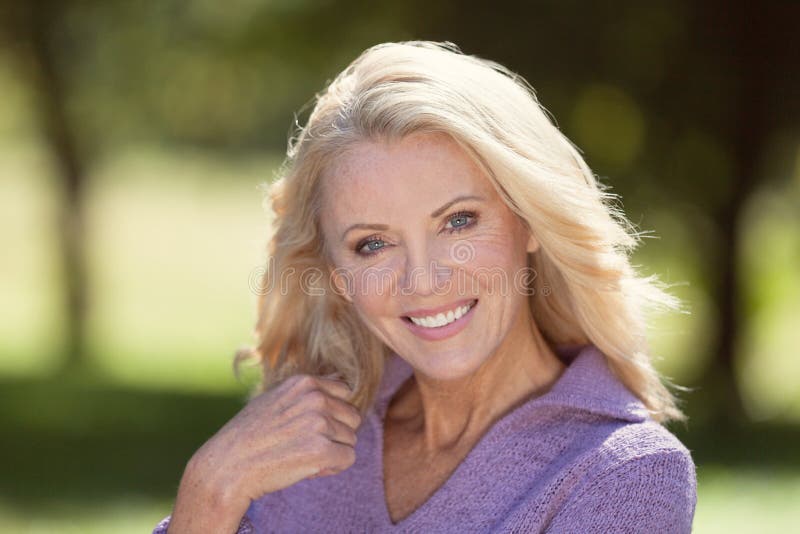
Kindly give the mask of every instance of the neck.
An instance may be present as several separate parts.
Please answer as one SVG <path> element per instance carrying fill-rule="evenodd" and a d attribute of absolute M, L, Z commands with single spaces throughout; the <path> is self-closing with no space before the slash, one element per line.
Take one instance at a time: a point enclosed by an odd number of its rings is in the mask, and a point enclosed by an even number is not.
<path fill-rule="evenodd" d="M 500 417 L 532 396 L 544 394 L 559 378 L 565 366 L 549 347 L 528 313 L 520 313 L 520 317 L 512 331 L 481 367 L 472 374 L 455 380 L 438 380 L 416 373 L 399 400 L 393 411 L 392 417 L 404 421 L 404 426 L 421 441 L 426 452 L 434 454 L 474 443 Z"/>

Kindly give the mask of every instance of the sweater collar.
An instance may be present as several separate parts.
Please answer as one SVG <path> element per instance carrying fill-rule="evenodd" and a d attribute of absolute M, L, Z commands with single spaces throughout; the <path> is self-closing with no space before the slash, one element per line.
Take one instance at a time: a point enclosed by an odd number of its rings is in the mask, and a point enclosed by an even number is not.
<path fill-rule="evenodd" d="M 529 408 L 548 406 L 565 408 L 574 411 L 580 411 L 631 422 L 642 422 L 649 418 L 648 412 L 645 406 L 616 376 L 609 367 L 606 356 L 592 344 L 585 345 L 560 345 L 555 348 L 556 355 L 568 366 L 553 386 L 544 394 L 526 401 L 523 405 L 516 408 L 513 412 L 527 412 Z M 390 400 L 403 383 L 413 374 L 413 368 L 402 358 L 392 351 L 387 362 L 380 391 L 376 399 L 376 407 L 382 420 Z"/>

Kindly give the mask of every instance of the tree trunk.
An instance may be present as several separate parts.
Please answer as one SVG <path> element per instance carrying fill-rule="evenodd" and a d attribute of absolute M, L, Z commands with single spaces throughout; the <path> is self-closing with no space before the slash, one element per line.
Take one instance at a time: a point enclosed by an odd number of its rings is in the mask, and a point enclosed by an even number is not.
<path fill-rule="evenodd" d="M 87 309 L 84 240 L 84 216 L 83 195 L 85 181 L 83 165 L 76 143 L 76 134 L 70 123 L 66 107 L 66 95 L 65 78 L 62 65 L 57 60 L 57 49 L 53 41 L 53 26 L 59 19 L 57 3 L 35 2 L 17 14 L 15 31 L 20 39 L 20 53 L 24 55 L 22 64 L 30 66 L 29 76 L 35 95 L 44 138 L 50 149 L 55 164 L 60 198 L 55 231 L 58 238 L 60 265 L 63 292 L 61 300 L 65 320 L 65 336 L 62 349 L 64 357 L 63 370 L 72 370 L 84 366 L 87 353 L 85 327 Z"/>
<path fill-rule="evenodd" d="M 747 283 L 740 271 L 741 245 L 743 225 L 742 215 L 748 201 L 764 178 L 759 167 L 771 133 L 779 122 L 782 104 L 771 100 L 779 91 L 777 85 L 784 82 L 781 74 L 790 65 L 785 60 L 796 61 L 785 51 L 791 49 L 798 7 L 787 2 L 757 4 L 718 2 L 706 13 L 703 22 L 712 25 L 726 25 L 728 54 L 737 70 L 737 86 L 730 89 L 736 93 L 733 125 L 728 132 L 721 132 L 721 138 L 729 140 L 734 163 L 730 189 L 726 201 L 714 215 L 720 237 L 718 263 L 719 282 L 714 288 L 714 300 L 719 305 L 719 336 L 713 353 L 714 358 L 697 384 L 706 392 L 700 398 L 711 404 L 703 409 L 715 419 L 731 423 L 746 421 L 746 411 L 735 370 L 737 347 L 741 346 L 745 323 L 741 288 Z"/>

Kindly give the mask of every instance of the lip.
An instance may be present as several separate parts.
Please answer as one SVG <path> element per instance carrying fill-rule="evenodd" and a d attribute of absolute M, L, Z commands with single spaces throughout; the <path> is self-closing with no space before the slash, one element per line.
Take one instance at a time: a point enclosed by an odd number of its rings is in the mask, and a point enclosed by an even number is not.
<path fill-rule="evenodd" d="M 468 298 L 435 308 L 419 309 L 408 312 L 404 314 L 404 317 L 408 317 L 421 318 L 429 316 L 435 316 L 439 313 L 444 313 L 459 308 L 476 300 L 475 298 Z"/>
<path fill-rule="evenodd" d="M 417 325 L 409 319 L 405 317 L 401 319 L 411 332 L 423 339 L 431 341 L 435 341 L 453 337 L 464 329 L 472 318 L 479 303 L 478 299 L 468 299 L 462 304 L 455 306 L 457 307 L 475 301 L 475 303 L 463 316 L 451 323 L 442 327 L 430 328 Z M 441 311 L 453 309 L 454 308 L 443 308 Z"/>

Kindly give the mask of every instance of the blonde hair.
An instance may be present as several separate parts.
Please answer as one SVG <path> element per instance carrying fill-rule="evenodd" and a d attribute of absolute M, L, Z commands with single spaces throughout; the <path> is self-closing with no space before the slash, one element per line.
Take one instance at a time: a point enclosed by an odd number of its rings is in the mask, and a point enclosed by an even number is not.
<path fill-rule="evenodd" d="M 537 326 L 551 345 L 592 343 L 605 355 L 612 371 L 644 404 L 653 419 L 661 423 L 687 418 L 651 363 L 646 336 L 650 310 L 680 310 L 680 303 L 655 276 L 639 277 L 628 259 L 642 237 L 615 204 L 617 197 L 598 182 L 578 151 L 550 120 L 526 81 L 498 63 L 464 54 L 452 43 L 416 42 L 384 43 L 367 49 L 320 93 L 307 123 L 290 139 L 287 158 L 276 180 L 266 189 L 273 218 L 268 248 L 270 262 L 263 276 L 264 285 L 286 272 L 298 273 L 276 290 L 261 293 L 255 330 L 256 346 L 237 350 L 234 367 L 251 357 L 263 366 L 263 380 L 257 394 L 295 373 L 324 374 L 337 373 L 354 388 L 353 403 L 364 412 L 374 400 L 389 349 L 370 332 L 325 274 L 330 272 L 319 222 L 321 176 L 340 154 L 361 140 L 398 139 L 414 132 L 444 132 L 461 145 L 481 167 L 510 208 L 528 225 L 541 247 L 528 257 L 535 274 L 529 305 Z M 299 273 L 318 273 L 303 278 Z"/>

